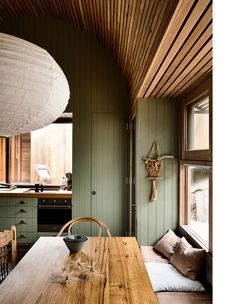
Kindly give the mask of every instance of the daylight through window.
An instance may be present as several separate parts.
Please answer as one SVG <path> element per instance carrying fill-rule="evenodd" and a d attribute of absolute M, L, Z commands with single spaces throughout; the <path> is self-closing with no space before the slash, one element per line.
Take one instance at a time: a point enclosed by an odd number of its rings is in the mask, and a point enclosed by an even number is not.
<path fill-rule="evenodd" d="M 14 136 L 10 138 L 10 182 L 17 184 L 31 183 L 32 184 L 38 183 L 47 184 L 60 184 L 63 176 L 67 172 L 72 172 L 72 123 L 55 123 L 41 129 L 34 131 L 28 134 Z"/>

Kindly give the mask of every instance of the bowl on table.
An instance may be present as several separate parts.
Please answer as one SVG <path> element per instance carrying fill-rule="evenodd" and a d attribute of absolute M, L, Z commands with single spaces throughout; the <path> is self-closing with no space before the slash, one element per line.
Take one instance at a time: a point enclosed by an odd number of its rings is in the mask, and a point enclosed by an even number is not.
<path fill-rule="evenodd" d="M 63 240 L 70 251 L 70 253 L 75 253 L 81 250 L 88 239 L 87 236 L 80 234 L 74 234 L 72 235 L 68 235 L 63 238 Z"/>

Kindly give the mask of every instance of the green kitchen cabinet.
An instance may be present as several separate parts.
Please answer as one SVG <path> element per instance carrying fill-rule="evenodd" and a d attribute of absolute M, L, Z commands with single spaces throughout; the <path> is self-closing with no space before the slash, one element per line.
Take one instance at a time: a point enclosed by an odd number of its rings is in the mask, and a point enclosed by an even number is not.
<path fill-rule="evenodd" d="M 37 198 L 0 198 L 0 230 L 9 229 L 13 225 L 15 225 L 17 230 L 17 240 L 18 244 L 25 243 L 31 243 L 35 242 L 38 236 L 37 231 Z"/>
<path fill-rule="evenodd" d="M 6 200 L 8 199 L 2 198 L 0 200 L 0 231 L 4 231 L 2 230 L 6 229 Z"/>

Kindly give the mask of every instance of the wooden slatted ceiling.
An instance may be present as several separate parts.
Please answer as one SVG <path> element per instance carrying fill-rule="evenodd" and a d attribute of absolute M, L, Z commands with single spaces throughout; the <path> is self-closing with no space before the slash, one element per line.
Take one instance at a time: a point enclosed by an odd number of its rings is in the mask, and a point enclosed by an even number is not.
<path fill-rule="evenodd" d="M 140 88 L 137 95 L 134 87 L 132 95 L 136 97 L 157 97 L 161 98 L 170 97 L 175 97 L 179 96 L 198 79 L 211 71 L 212 67 L 212 2 L 204 0 L 194 1 L 189 1 L 181 0 L 178 4 L 167 29 L 158 48 L 152 63 Z"/>
<path fill-rule="evenodd" d="M 54 17 L 70 23 L 87 32 L 103 44 L 118 63 L 129 85 L 132 105 L 138 97 L 176 97 L 182 94 L 193 82 L 212 70 L 212 45 L 211 41 L 212 31 L 212 2 L 207 0 L 103 0 L 0 0 L 0 20 L 5 20 L 17 16 L 45 16 Z"/>

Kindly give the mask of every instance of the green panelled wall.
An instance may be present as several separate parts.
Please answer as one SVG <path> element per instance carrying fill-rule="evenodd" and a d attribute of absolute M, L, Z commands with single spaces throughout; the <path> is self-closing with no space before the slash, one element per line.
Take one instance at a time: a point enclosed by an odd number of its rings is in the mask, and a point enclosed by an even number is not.
<path fill-rule="evenodd" d="M 91 37 L 72 26 L 52 18 L 40 17 L 20 17 L 5 21 L 0 21 L 0 31 L 17 36 L 32 42 L 46 49 L 55 59 L 62 68 L 68 80 L 71 92 L 70 102 L 67 111 L 73 111 L 73 216 L 88 216 L 96 214 L 92 209 L 92 178 L 93 171 L 92 164 L 97 152 L 98 145 L 95 144 L 95 151 L 91 152 L 94 148 L 92 134 L 92 121 L 93 113 L 117 113 L 115 121 L 107 114 L 103 117 L 107 123 L 102 124 L 100 128 L 107 128 L 108 121 L 112 130 L 113 123 L 115 129 L 119 126 L 124 127 L 127 120 L 129 103 L 128 98 L 128 91 L 125 83 L 117 66 L 104 48 Z M 117 170 L 117 165 L 111 166 L 106 172 L 106 176 L 97 176 L 96 178 L 101 180 L 104 178 L 114 182 L 111 199 L 111 189 L 107 188 L 107 196 L 105 192 L 101 197 L 102 202 L 98 202 L 97 206 L 101 205 L 111 213 L 104 218 L 113 217 L 113 204 L 115 210 L 119 210 L 113 229 L 112 225 L 112 221 L 109 221 L 111 232 L 123 234 L 127 231 L 127 223 L 124 209 L 126 202 L 126 186 L 125 182 L 126 172 L 126 152 L 126 133 L 123 133 L 125 137 L 120 141 L 120 132 L 108 132 L 108 136 L 105 140 L 113 145 L 117 152 L 113 155 L 108 151 L 104 150 L 104 159 L 108 158 L 110 163 L 115 162 L 115 158 L 119 153 L 119 160 L 122 164 L 121 169 Z M 90 234 L 89 227 L 82 232 Z M 115 186 L 119 179 L 119 185 Z M 95 189 L 99 193 L 100 189 Z"/>
<path fill-rule="evenodd" d="M 136 130 L 136 182 L 137 226 L 137 238 L 140 245 L 153 245 L 169 228 L 173 229 L 177 228 L 178 222 L 178 108 L 176 100 L 170 99 L 137 99 Z M 164 160 L 164 167 L 161 175 L 162 179 L 157 183 L 158 199 L 154 202 L 150 202 L 151 181 L 145 179 L 148 175 L 142 158 L 148 156 L 153 141 L 158 139 L 161 155 L 166 154 L 175 156 L 177 158 Z"/>
<path fill-rule="evenodd" d="M 108 227 L 112 227 L 111 231 L 112 235 L 120 235 L 125 232 L 122 228 L 127 226 L 127 218 L 126 187 L 124 187 L 125 181 L 124 177 L 126 174 L 127 152 L 126 143 L 127 143 L 125 134 L 127 133 L 126 126 L 121 122 L 123 121 L 122 114 L 118 113 L 93 113 L 92 118 L 92 190 L 96 192 L 96 195 L 92 195 L 91 206 L 92 216 L 100 218 L 104 220 Z"/>

